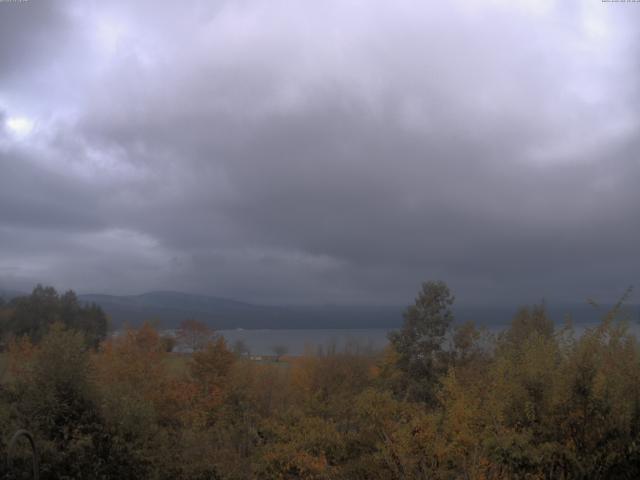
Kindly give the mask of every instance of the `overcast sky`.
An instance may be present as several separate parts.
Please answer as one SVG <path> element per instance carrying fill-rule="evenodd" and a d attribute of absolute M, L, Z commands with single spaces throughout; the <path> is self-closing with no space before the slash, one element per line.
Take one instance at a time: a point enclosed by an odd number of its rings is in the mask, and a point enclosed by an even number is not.
<path fill-rule="evenodd" d="M 166 288 L 266 303 L 405 303 L 413 299 L 422 280 L 445 279 L 462 303 L 521 302 L 615 298 L 640 277 L 640 4 L 560 0 L 387 1 L 383 0 L 75 1 L 31 0 L 18 3 L 0 2 L 0 288 L 29 289 L 36 281 L 78 291 L 126 294 Z"/>

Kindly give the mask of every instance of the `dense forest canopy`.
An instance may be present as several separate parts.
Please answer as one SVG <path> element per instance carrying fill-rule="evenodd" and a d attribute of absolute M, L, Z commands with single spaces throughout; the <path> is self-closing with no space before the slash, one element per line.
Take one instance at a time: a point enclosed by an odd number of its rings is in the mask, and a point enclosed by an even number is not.
<path fill-rule="evenodd" d="M 5 337 L 12 335 L 20 337 L 27 336 L 31 341 L 38 342 L 48 331 L 53 324 L 60 323 L 69 328 L 83 333 L 87 343 L 94 347 L 98 346 L 99 342 L 105 339 L 108 329 L 108 322 L 105 314 L 99 306 L 93 303 L 86 305 L 82 304 L 73 290 L 60 294 L 52 287 L 44 287 L 38 284 L 29 296 L 17 296 L 6 303 L 0 298 L 0 333 Z"/>
<path fill-rule="evenodd" d="M 426 282 L 405 314 L 403 328 L 390 334 L 385 352 L 332 348 L 298 357 L 285 356 L 273 362 L 252 362 L 239 346 L 234 353 L 223 338 L 193 321 L 184 321 L 181 334 L 194 346 L 192 355 L 171 353 L 164 338 L 149 324 L 106 339 L 98 309 L 78 305 L 72 292 L 61 296 L 51 289 L 38 286 L 30 297 L 11 302 L 1 308 L 6 345 L 0 388 L 1 453 L 5 454 L 9 435 L 21 427 L 33 432 L 41 454 L 41 479 L 256 479 L 355 480 L 386 479 L 637 478 L 640 474 L 640 347 L 624 321 L 621 303 L 603 316 L 601 323 L 577 336 L 570 323 L 558 328 L 549 320 L 543 305 L 521 308 L 507 329 L 496 336 L 467 323 L 455 323 L 452 313 L 453 295 L 443 282 Z M 13 473 L 29 472 L 28 455 L 17 451 Z"/>

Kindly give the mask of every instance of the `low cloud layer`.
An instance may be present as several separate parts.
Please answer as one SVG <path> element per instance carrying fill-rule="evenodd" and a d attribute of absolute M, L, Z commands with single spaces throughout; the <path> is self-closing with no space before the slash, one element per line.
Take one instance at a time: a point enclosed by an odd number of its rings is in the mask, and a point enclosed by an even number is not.
<path fill-rule="evenodd" d="M 262 1 L 174 2 L 87 2 L 31 0 L 23 3 L 0 3 L 0 288 L 25 288 L 38 281 L 85 292 L 135 293 L 155 289 L 175 289 L 269 303 L 404 303 L 412 299 L 422 279 L 446 279 L 463 303 L 579 301 L 590 295 L 609 301 L 638 279 L 640 234 L 639 86 L 638 39 L 640 5 L 591 2 L 517 1 L 389 2 L 334 1 L 320 2 Z"/>

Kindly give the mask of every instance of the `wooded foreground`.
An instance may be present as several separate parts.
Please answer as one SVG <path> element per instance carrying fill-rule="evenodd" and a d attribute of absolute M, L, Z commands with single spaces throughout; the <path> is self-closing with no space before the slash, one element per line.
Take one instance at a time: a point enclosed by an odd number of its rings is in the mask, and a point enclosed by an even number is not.
<path fill-rule="evenodd" d="M 32 432 L 41 452 L 41 479 L 297 479 L 356 480 L 361 479 L 640 478 L 640 348 L 620 318 L 621 304 L 604 316 L 601 324 L 577 336 L 570 325 L 556 329 L 541 306 L 519 310 L 510 327 L 495 337 L 469 324 L 455 325 L 450 308 L 454 300 L 445 284 L 434 282 L 424 284 L 414 304 L 406 310 L 403 329 L 390 335 L 389 347 L 381 354 L 331 350 L 283 360 L 287 364 L 258 364 L 231 352 L 222 338 L 214 337 L 188 356 L 178 357 L 167 351 L 165 340 L 148 324 L 117 337 L 100 341 L 61 318 L 37 329 L 37 335 L 12 335 L 7 341 L 0 393 L 0 424 L 3 459 L 10 434 L 22 427 Z M 27 451 L 18 454 L 12 474 L 30 479 Z M 8 322 L 16 305 L 0 308 L 0 319 Z"/>

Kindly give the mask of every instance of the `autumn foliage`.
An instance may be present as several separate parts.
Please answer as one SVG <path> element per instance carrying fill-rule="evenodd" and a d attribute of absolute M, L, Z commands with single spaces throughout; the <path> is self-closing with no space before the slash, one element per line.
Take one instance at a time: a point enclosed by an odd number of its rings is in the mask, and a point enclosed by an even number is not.
<path fill-rule="evenodd" d="M 425 283 L 401 330 L 391 336 L 386 351 L 375 353 L 353 347 L 333 348 L 271 363 L 258 363 L 233 353 L 222 338 L 208 331 L 208 338 L 192 353 L 170 353 L 158 332 L 148 324 L 106 339 L 95 350 L 85 341 L 84 334 L 60 322 L 52 324 L 38 343 L 25 336 L 9 340 L 0 391 L 0 423 L 3 453 L 9 433 L 24 427 L 33 432 L 40 447 L 43 479 L 253 479 L 260 480 L 507 479 L 640 478 L 640 347 L 617 310 L 603 317 L 603 321 L 578 335 L 570 323 L 557 328 L 548 318 L 543 305 L 517 311 L 510 328 L 492 335 L 469 324 L 455 324 L 449 310 L 454 298 L 443 283 Z"/>

